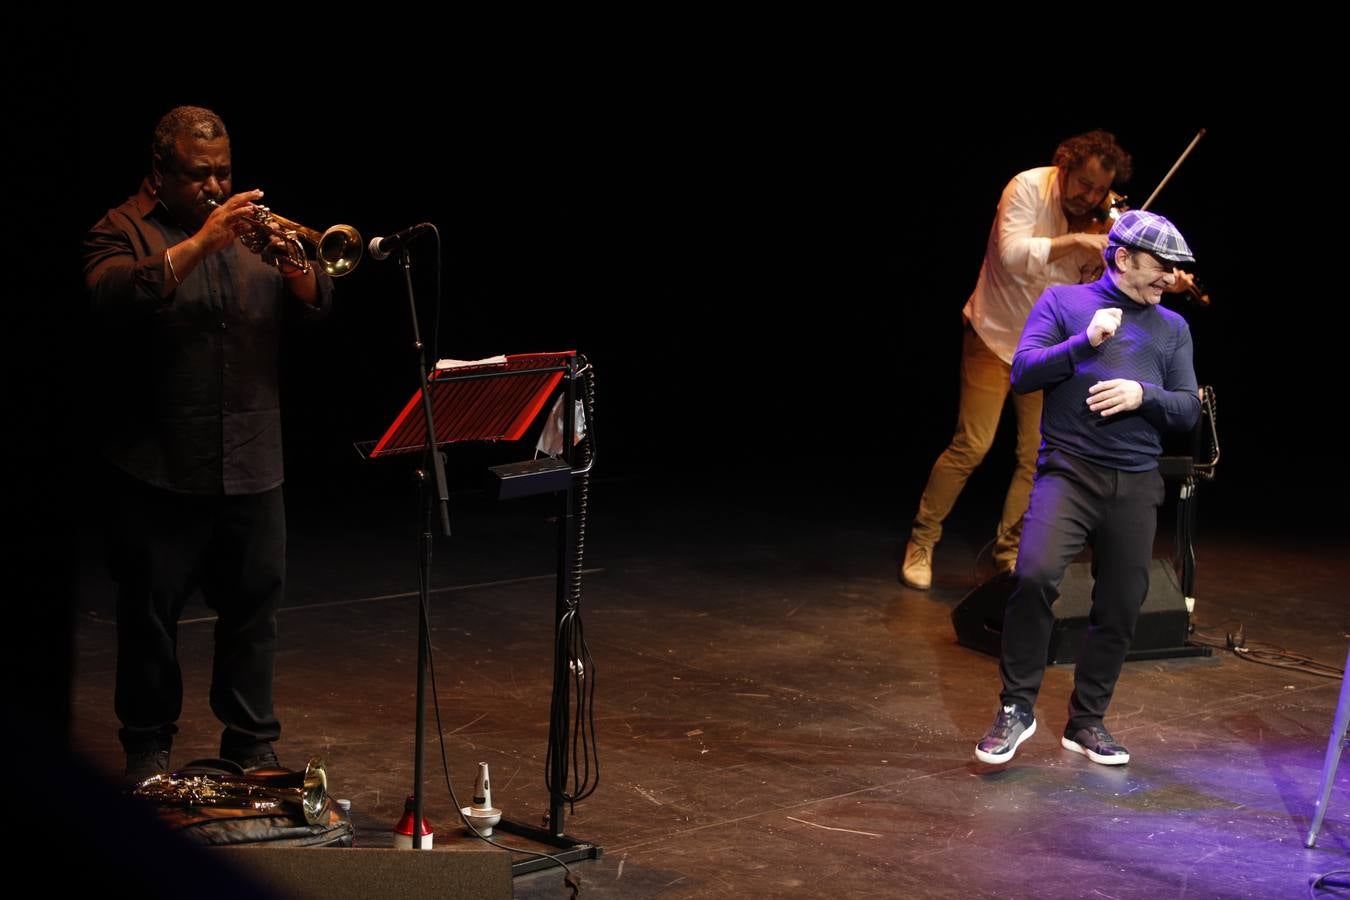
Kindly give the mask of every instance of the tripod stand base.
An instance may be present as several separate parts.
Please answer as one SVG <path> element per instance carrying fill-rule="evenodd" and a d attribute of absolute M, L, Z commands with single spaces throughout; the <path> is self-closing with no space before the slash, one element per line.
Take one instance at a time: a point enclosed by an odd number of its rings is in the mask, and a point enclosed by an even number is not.
<path fill-rule="evenodd" d="M 543 846 L 550 856 L 566 862 L 571 862 L 601 858 L 603 849 L 595 844 L 566 835 L 556 835 L 546 830 L 503 818 L 495 827 L 495 831 L 520 836 Z M 538 857 L 529 857 L 511 863 L 512 877 L 555 866 L 553 860 Z"/>

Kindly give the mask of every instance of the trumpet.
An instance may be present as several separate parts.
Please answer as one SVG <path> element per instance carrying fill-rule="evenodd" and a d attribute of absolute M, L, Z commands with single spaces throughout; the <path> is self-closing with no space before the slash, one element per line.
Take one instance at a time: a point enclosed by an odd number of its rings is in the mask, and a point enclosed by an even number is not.
<path fill-rule="evenodd" d="M 249 809 L 268 814 L 290 811 L 299 812 L 308 824 L 321 824 L 324 820 L 323 811 L 327 788 L 326 766 L 322 758 L 312 756 L 303 772 L 248 773 L 238 774 L 222 771 L 190 767 L 174 772 L 153 775 L 138 784 L 132 794 L 163 805 Z"/>
<path fill-rule="evenodd" d="M 317 260 L 330 277 L 340 277 L 351 273 L 360 262 L 362 255 L 362 238 L 358 231 L 349 225 L 334 225 L 321 233 L 274 213 L 267 207 L 255 204 L 253 213 L 248 217 L 252 225 L 251 229 L 240 237 L 241 242 L 253 252 L 262 255 L 265 260 L 278 267 L 285 261 L 306 273 L 310 272 L 310 264 L 301 239 L 316 247 Z M 264 254 L 274 236 L 284 240 L 284 251 L 273 254 Z M 215 209 L 222 204 L 208 197 L 206 203 Z"/>

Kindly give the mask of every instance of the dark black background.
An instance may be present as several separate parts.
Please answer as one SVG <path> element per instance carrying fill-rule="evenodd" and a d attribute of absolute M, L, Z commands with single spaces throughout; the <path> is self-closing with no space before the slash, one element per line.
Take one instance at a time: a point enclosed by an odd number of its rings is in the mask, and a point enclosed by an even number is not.
<path fill-rule="evenodd" d="M 1141 203 L 1202 125 L 1209 133 L 1152 207 L 1176 221 L 1195 250 L 1212 308 L 1168 299 L 1192 323 L 1199 380 L 1217 388 L 1223 461 L 1203 507 L 1207 523 L 1264 531 L 1341 529 L 1345 491 L 1338 446 L 1337 254 L 1335 232 L 1307 215 L 1339 164 L 1330 161 L 1299 79 L 1266 80 L 1234 57 L 1221 72 L 1185 68 L 1156 79 L 1082 78 L 1073 93 L 1015 68 L 919 65 L 894 50 L 798 36 L 789 44 L 750 39 L 661 44 L 645 29 L 619 47 L 456 32 L 406 48 L 387 35 L 349 35 L 341 45 L 232 54 L 222 45 L 175 51 L 159 36 L 105 46 L 96 35 L 33 29 L 9 54 L 13 281 L 5 330 L 11 415 L 24 429 L 16 471 L 78 481 L 94 445 L 78 410 L 92 341 L 81 294 L 78 244 L 87 227 L 138 187 L 156 118 L 180 102 L 209 106 L 222 115 L 232 136 L 236 191 L 260 186 L 276 212 L 312 226 L 349 222 L 368 239 L 423 220 L 438 224 L 442 241 L 441 357 L 578 348 L 597 365 L 604 474 L 669 479 L 764 477 L 807 492 L 871 482 L 902 533 L 930 466 L 954 425 L 962 305 L 973 287 L 999 191 L 1016 171 L 1047 163 L 1061 138 L 1099 126 L 1114 132 L 1136 160 L 1128 197 Z M 396 265 L 367 259 L 341 283 L 332 320 L 293 338 L 285 361 L 288 482 L 293 494 L 382 488 L 350 444 L 375 438 L 416 387 L 407 309 Z M 970 488 L 993 520 L 1009 467 L 1006 435 Z M 429 237 L 415 244 L 414 265 L 425 329 L 431 331 L 437 243 Z M 484 458 L 522 458 L 525 447 L 468 450 L 454 458 L 458 484 L 473 484 Z"/>

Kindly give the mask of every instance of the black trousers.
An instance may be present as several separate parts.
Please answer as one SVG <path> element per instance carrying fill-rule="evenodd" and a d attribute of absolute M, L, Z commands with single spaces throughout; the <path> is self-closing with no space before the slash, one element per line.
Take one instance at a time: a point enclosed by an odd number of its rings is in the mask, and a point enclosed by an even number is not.
<path fill-rule="evenodd" d="M 1157 470 L 1135 473 L 1102 467 L 1057 450 L 1049 450 L 1040 459 L 1024 525 L 1013 590 L 1005 611 L 1000 670 L 1003 682 L 1002 701 L 1033 708 L 1043 678 L 1054 620 L 1051 609 L 1067 566 L 1090 541 L 1093 552 L 1093 586 L 1089 628 L 1076 665 L 1068 725 L 1072 730 L 1102 723 L 1148 592 L 1150 563 L 1158 509 L 1164 497 L 1164 484 Z"/>
<path fill-rule="evenodd" d="M 154 488 L 119 473 L 111 477 L 109 535 L 110 568 L 118 586 L 118 650 L 115 707 L 123 726 L 118 734 L 127 753 L 170 748 L 182 706 L 182 678 L 177 656 L 177 624 L 187 599 L 199 588 L 208 606 L 217 613 L 210 705 L 223 726 L 220 755 L 237 759 L 254 754 L 281 735 L 274 712 L 272 688 L 276 638 L 276 610 L 284 593 L 286 527 L 281 487 L 254 495 L 208 496 L 178 494 Z"/>

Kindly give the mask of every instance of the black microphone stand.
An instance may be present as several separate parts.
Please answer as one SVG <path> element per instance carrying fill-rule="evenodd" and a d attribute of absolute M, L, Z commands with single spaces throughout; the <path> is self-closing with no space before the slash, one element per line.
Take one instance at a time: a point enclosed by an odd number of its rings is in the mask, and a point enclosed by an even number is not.
<path fill-rule="evenodd" d="M 428 366 L 425 347 L 421 339 L 414 290 L 411 277 L 411 258 L 405 247 L 400 258 L 409 304 L 414 353 L 417 359 L 418 375 L 427 435 L 423 468 L 417 471 L 423 526 L 419 541 L 419 609 L 416 687 L 416 711 L 414 777 L 414 801 L 412 847 L 417 850 L 422 848 L 424 731 L 425 727 L 425 687 L 429 641 L 429 602 L 433 544 L 433 508 L 439 506 L 442 532 L 447 538 L 451 536 L 448 491 L 443 457 L 436 446 L 433 408 L 431 401 Z"/>

